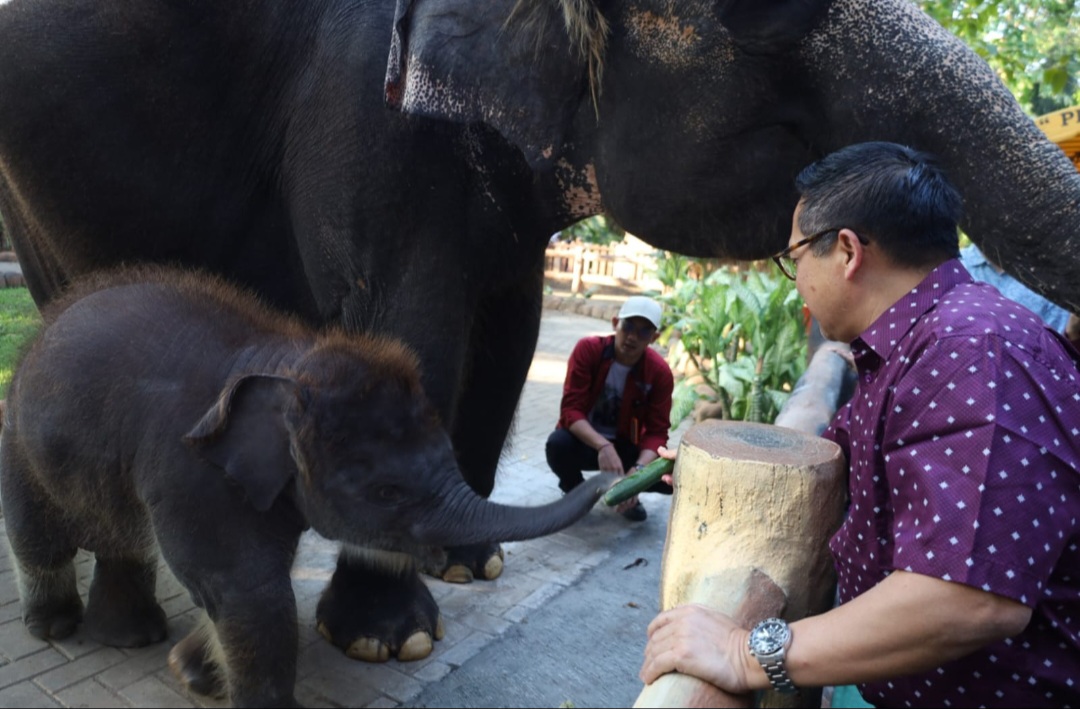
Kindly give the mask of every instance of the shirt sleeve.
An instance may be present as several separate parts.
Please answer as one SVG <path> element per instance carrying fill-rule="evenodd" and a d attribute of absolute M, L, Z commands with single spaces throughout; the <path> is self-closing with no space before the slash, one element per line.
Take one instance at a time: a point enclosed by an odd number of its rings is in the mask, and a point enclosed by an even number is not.
<path fill-rule="evenodd" d="M 1076 487 L 1074 425 L 1080 410 L 1045 400 L 1045 390 L 1038 382 L 1054 380 L 1038 363 L 998 336 L 941 338 L 914 363 L 894 388 L 882 445 L 890 499 L 876 501 L 888 505 L 893 513 L 879 533 L 893 535 L 893 562 L 885 566 L 965 584 L 1035 606 L 1075 528 Z"/>
<path fill-rule="evenodd" d="M 640 443 L 641 449 L 649 449 L 656 452 L 659 447 L 667 444 L 669 431 L 671 427 L 672 394 L 674 385 L 673 376 L 666 362 L 661 361 L 656 370 L 656 374 L 650 394 L 644 426 L 645 433 Z"/>
<path fill-rule="evenodd" d="M 588 417 L 590 405 L 590 396 L 596 364 L 600 351 L 594 343 L 587 338 L 578 341 L 569 359 L 560 408 L 560 419 L 564 427 L 568 428 L 578 421 Z"/>

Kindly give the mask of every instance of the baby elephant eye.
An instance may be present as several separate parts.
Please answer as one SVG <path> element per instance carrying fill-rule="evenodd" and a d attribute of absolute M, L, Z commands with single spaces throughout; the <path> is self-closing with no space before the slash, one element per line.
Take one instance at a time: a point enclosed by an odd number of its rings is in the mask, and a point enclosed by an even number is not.
<path fill-rule="evenodd" d="M 391 485 L 385 485 L 376 487 L 375 494 L 376 499 L 381 502 L 398 502 L 402 500 L 404 496 L 402 491 L 399 487 Z"/>

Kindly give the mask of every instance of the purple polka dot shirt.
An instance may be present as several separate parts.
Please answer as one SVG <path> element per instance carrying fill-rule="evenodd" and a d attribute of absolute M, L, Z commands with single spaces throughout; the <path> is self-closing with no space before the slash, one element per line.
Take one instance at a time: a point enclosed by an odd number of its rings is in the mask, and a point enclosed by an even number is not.
<path fill-rule="evenodd" d="M 826 435 L 841 445 L 850 461 L 848 518 L 829 543 L 838 572 L 841 603 L 864 593 L 897 569 L 971 586 L 1019 601 L 1033 609 L 1032 621 L 1023 633 L 926 673 L 860 686 L 866 700 L 880 706 L 941 706 L 1080 707 L 1080 376 L 1071 349 L 1030 312 L 984 284 L 974 282 L 957 259 L 944 263 L 880 317 L 851 344 L 860 381 L 852 400 L 839 411 Z"/>

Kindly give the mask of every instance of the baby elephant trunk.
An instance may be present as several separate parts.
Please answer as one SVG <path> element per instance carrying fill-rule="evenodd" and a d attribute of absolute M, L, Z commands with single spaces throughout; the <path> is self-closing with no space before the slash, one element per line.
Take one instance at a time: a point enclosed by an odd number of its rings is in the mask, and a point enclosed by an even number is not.
<path fill-rule="evenodd" d="M 464 482 L 455 485 L 451 492 L 443 497 L 445 502 L 434 515 L 415 524 L 412 530 L 414 538 L 424 543 L 458 546 L 470 544 L 507 542 L 536 538 L 562 530 L 587 514 L 596 502 L 620 477 L 609 473 L 602 473 L 587 480 L 561 499 L 545 505 L 533 507 L 520 507 L 493 503 L 477 494 Z"/>

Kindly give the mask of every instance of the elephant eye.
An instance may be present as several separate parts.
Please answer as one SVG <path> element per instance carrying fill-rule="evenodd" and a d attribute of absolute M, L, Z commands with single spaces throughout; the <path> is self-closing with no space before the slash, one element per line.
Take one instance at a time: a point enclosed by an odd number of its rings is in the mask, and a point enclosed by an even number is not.
<path fill-rule="evenodd" d="M 374 492 L 377 501 L 382 502 L 396 503 L 402 500 L 404 496 L 402 491 L 399 487 L 392 485 L 384 485 L 376 488 Z"/>

